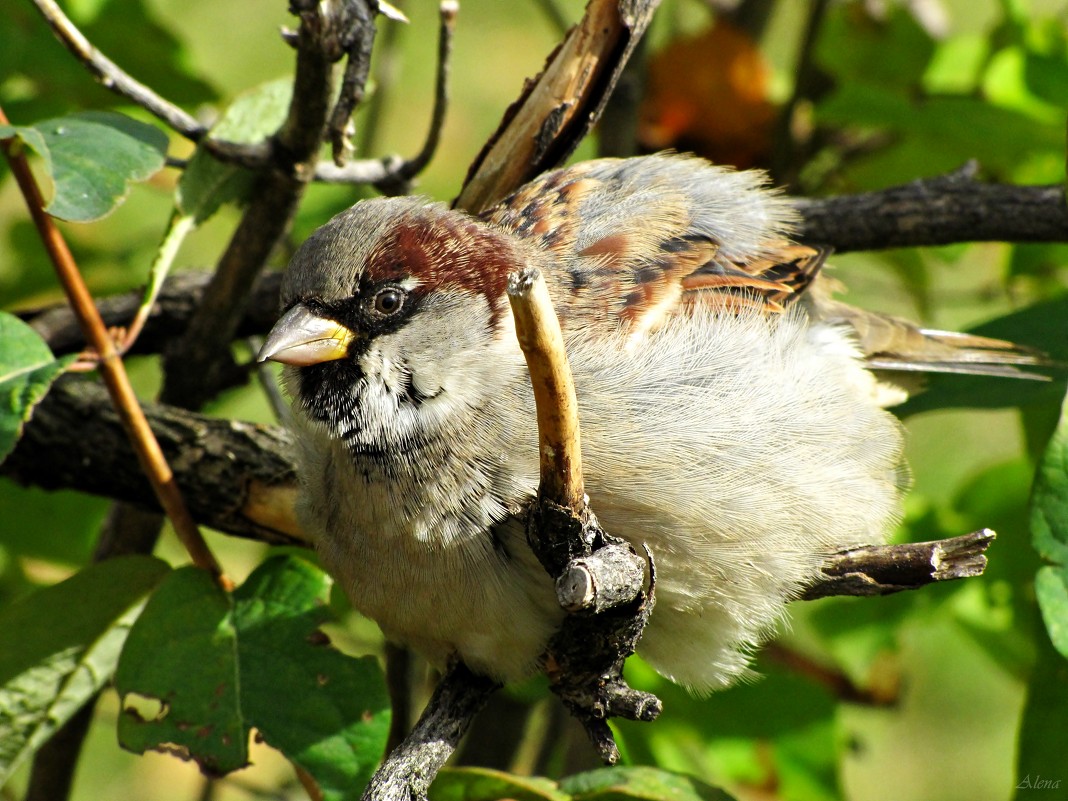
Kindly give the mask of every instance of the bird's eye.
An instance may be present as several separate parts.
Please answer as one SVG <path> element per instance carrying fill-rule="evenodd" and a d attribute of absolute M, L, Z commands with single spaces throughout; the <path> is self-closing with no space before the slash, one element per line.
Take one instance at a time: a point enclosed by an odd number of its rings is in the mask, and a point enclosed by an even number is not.
<path fill-rule="evenodd" d="M 381 290 L 374 295 L 373 302 L 374 310 L 378 313 L 384 315 L 390 315 L 396 313 L 402 308 L 404 301 L 405 294 L 401 289 L 394 287 L 389 287 Z"/>

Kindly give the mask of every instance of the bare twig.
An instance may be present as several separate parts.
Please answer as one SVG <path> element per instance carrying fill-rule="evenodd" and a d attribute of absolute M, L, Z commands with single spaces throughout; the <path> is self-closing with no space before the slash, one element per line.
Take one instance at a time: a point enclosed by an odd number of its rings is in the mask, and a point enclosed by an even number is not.
<path fill-rule="evenodd" d="M 379 32 L 375 46 L 374 81 L 375 90 L 371 97 L 367 99 L 361 112 L 360 124 L 357 130 L 358 143 L 356 150 L 361 153 L 375 153 L 378 149 L 378 143 L 381 130 L 381 121 L 385 118 L 384 113 L 395 93 L 395 86 L 401 70 L 401 43 L 406 27 L 399 24 L 385 24 Z"/>
<path fill-rule="evenodd" d="M 32 0 L 59 40 L 100 82 L 103 86 L 132 101 L 158 118 L 176 132 L 194 141 L 200 140 L 207 132 L 207 128 L 185 112 L 130 76 L 93 46 L 53 0 Z"/>
<path fill-rule="evenodd" d="M 336 27 L 338 33 L 335 49 L 335 61 L 343 55 L 347 58 L 346 65 L 338 97 L 327 124 L 328 136 L 332 146 L 333 159 L 336 165 L 343 166 L 352 148 L 350 141 L 352 124 L 351 115 L 363 100 L 371 61 L 371 53 L 376 31 L 374 19 L 376 8 L 361 2 L 338 3 L 340 14 L 344 17 Z"/>
<path fill-rule="evenodd" d="M 433 157 L 440 142 L 441 132 L 444 125 L 449 100 L 448 87 L 452 47 L 459 4 L 457 0 L 442 0 L 439 5 L 440 21 L 434 103 L 428 133 L 422 149 L 415 157 L 399 165 L 389 180 L 377 182 L 376 187 L 388 194 L 404 194 L 410 191 L 410 180 L 424 170 Z"/>
<path fill-rule="evenodd" d="M 270 161 L 272 150 L 270 141 L 252 144 L 244 144 L 208 138 L 208 128 L 186 112 L 132 77 L 95 47 L 64 13 L 53 0 L 32 0 L 58 39 L 99 81 L 106 88 L 130 100 L 156 117 L 177 133 L 195 142 L 200 142 L 219 159 L 254 169 L 262 167 Z"/>
<path fill-rule="evenodd" d="M 44 210 L 44 202 L 34 177 L 23 154 L 14 152 L 10 140 L 2 140 L 2 148 L 27 204 L 28 208 L 70 303 L 78 318 L 87 340 L 100 356 L 99 365 L 104 381 L 143 471 L 150 481 L 157 499 L 174 526 L 176 533 L 196 565 L 211 572 L 218 580 L 222 577 L 221 567 L 204 541 L 177 485 L 172 471 L 139 404 L 114 343 L 98 313 L 96 307 L 65 241 L 51 217 Z M 0 108 L 0 124 L 9 124 L 6 116 Z"/>
<path fill-rule="evenodd" d="M 1068 208 L 1063 185 L 1025 186 L 982 182 L 976 179 L 978 165 L 971 163 L 954 173 L 916 181 L 879 191 L 821 199 L 799 198 L 794 201 L 801 214 L 800 240 L 833 245 L 838 252 L 985 241 L 1026 242 L 1068 242 Z"/>
<path fill-rule="evenodd" d="M 842 551 L 830 557 L 823 568 L 823 578 L 808 588 L 800 597 L 805 601 L 833 595 L 866 596 L 890 594 L 921 587 L 936 582 L 977 576 L 983 573 L 987 564 L 986 550 L 997 536 L 993 530 L 984 528 L 971 533 L 944 540 L 888 546 L 867 546 Z"/>

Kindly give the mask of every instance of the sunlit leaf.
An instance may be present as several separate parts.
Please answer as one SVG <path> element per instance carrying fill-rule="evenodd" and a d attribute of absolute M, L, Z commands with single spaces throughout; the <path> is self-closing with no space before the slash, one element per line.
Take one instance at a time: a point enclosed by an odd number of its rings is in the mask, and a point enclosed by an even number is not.
<path fill-rule="evenodd" d="M 250 171 L 237 165 L 218 161 L 201 146 L 190 160 L 180 179 L 176 196 L 178 209 L 184 215 L 192 217 L 198 225 L 215 213 L 223 203 L 244 203 L 252 190 L 255 175 Z M 211 136 L 216 139 L 241 143 L 261 142 L 276 131 L 285 119 L 292 92 L 292 80 L 286 79 L 264 84 L 240 96 L 228 107 L 219 121 L 212 129 Z"/>
<path fill-rule="evenodd" d="M 137 752 L 153 749 L 172 751 L 197 761 L 207 773 L 222 774 L 247 765 L 249 731 L 255 727 L 263 738 L 314 777 L 328 801 L 357 798 L 382 754 L 389 723 L 388 700 L 379 668 L 373 658 L 352 659 L 331 648 L 317 627 L 325 621 L 329 577 L 304 561 L 289 557 L 275 557 L 262 564 L 233 595 L 225 593 L 205 572 L 190 568 L 179 570 L 155 593 L 132 631 L 116 675 L 116 686 L 125 701 L 119 727 L 121 744 Z"/>
<path fill-rule="evenodd" d="M 129 183 L 146 179 L 163 168 L 168 142 L 167 136 L 155 127 L 112 112 L 85 112 L 40 122 L 31 126 L 0 126 L 0 138 L 17 137 L 43 158 L 46 170 L 54 183 L 54 195 L 46 209 L 51 215 L 68 221 L 87 222 L 106 216 L 125 199 Z"/>
<path fill-rule="evenodd" d="M 1035 581 L 1035 591 L 1050 640 L 1059 652 L 1068 659 L 1068 401 L 1065 402 L 1059 424 L 1048 445 L 1038 469 L 1031 501 L 1031 528 L 1034 547 L 1047 564 L 1039 569 Z"/>
<path fill-rule="evenodd" d="M 560 784 L 560 788 L 569 794 L 577 801 L 664 801 L 732 801 L 733 797 L 722 790 L 695 778 L 650 767 L 615 767 L 589 771 L 566 778 Z"/>

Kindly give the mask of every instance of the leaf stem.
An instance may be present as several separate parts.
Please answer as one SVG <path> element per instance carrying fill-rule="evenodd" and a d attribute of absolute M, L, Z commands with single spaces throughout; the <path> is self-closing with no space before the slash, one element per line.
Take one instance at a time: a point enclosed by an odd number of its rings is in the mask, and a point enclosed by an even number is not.
<path fill-rule="evenodd" d="M 100 370 L 112 400 L 144 471 L 147 476 L 164 511 L 171 520 L 177 534 L 195 564 L 208 571 L 225 586 L 228 582 L 224 578 L 219 564 L 205 542 L 184 501 L 171 470 L 139 404 L 113 340 L 107 330 L 69 249 L 53 219 L 44 210 L 44 202 L 39 188 L 23 154 L 16 153 L 9 139 L 0 141 L 5 156 L 18 183 L 45 248 L 55 268 L 57 275 L 88 342 L 98 352 Z M 0 124 L 9 124 L 6 116 L 0 107 Z"/>

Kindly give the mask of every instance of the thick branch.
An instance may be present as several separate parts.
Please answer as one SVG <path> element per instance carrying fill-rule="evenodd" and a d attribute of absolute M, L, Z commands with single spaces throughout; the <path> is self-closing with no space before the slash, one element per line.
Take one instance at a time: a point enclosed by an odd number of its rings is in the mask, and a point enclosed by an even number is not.
<path fill-rule="evenodd" d="M 951 175 L 919 180 L 875 192 L 827 198 L 800 198 L 795 201 L 802 218 L 798 237 L 807 242 L 831 245 L 839 252 L 984 241 L 1028 242 L 1068 242 L 1068 209 L 1063 186 L 1017 186 L 976 181 L 974 165 L 969 166 Z"/>
<path fill-rule="evenodd" d="M 273 543 L 292 543 L 304 540 L 294 514 L 296 479 L 290 451 L 292 439 L 284 429 L 207 417 L 160 404 L 144 404 L 144 410 L 196 521 L 223 532 Z M 0 467 L 3 473 L 18 481 L 48 489 L 73 489 L 157 510 L 155 498 L 123 436 L 121 424 L 102 387 L 90 380 L 65 378 L 57 382 L 36 410 L 15 450 Z"/>

